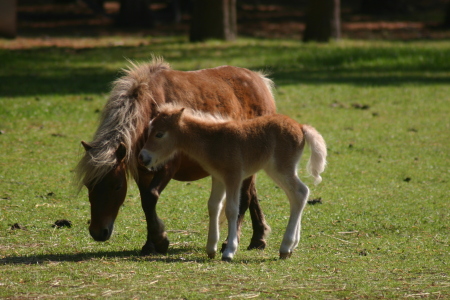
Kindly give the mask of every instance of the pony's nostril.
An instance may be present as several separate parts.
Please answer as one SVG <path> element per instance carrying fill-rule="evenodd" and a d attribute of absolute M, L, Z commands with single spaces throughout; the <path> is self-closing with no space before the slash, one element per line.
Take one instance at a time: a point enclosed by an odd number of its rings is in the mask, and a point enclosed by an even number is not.
<path fill-rule="evenodd" d="M 108 239 L 109 235 L 109 229 L 105 228 L 105 230 L 104 228 L 102 233 L 103 235 L 103 239 L 106 240 Z"/>

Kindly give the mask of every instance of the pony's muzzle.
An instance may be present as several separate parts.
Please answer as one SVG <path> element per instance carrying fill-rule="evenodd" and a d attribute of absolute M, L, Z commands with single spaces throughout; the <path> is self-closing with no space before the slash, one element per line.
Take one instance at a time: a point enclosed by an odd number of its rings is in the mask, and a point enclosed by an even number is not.
<path fill-rule="evenodd" d="M 90 227 L 89 230 L 90 234 L 95 241 L 102 241 L 100 242 L 106 241 L 110 238 L 113 231 L 113 226 L 111 223 L 110 225 L 103 228 L 101 228 L 95 229 Z"/>
<path fill-rule="evenodd" d="M 152 158 L 148 151 L 146 149 L 142 149 L 139 155 L 139 162 L 143 165 L 147 167 L 151 164 Z"/>

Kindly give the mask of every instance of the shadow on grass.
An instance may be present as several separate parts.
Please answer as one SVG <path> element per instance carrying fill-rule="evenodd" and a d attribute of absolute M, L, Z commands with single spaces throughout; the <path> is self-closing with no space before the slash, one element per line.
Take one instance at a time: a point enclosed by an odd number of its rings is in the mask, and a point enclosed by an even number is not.
<path fill-rule="evenodd" d="M 99 260 L 120 259 L 125 261 L 148 262 L 177 263 L 198 263 L 221 262 L 219 254 L 215 259 L 208 259 L 203 248 L 187 247 L 169 249 L 169 253 L 166 255 L 157 255 L 139 256 L 139 250 L 119 251 L 103 251 L 83 253 L 53 254 L 28 255 L 24 256 L 8 256 L 0 259 L 0 265 L 15 265 L 19 264 L 26 265 L 43 264 L 51 262 L 77 262 L 95 260 Z M 241 259 L 238 257 L 232 262 L 236 263 L 259 263 L 277 260 L 277 258 L 265 258 L 256 256 L 250 259 L 246 258 Z"/>
<path fill-rule="evenodd" d="M 435 84 L 450 83 L 450 46 L 445 44 L 438 47 L 425 44 L 412 46 L 407 44 L 390 44 L 372 47 L 355 45 L 346 47 L 313 45 L 291 42 L 280 43 L 254 40 L 240 43 L 222 43 L 186 44 L 162 40 L 149 46 L 123 47 L 98 47 L 83 49 L 59 48 L 55 47 L 15 50 L 0 50 L 0 59 L 3 63 L 0 73 L 0 80 L 2 87 L 0 96 L 30 96 L 48 94 L 69 94 L 102 93 L 108 92 L 111 82 L 120 75 L 120 71 L 111 69 L 111 64 L 118 64 L 125 67 L 127 63 L 124 56 L 140 61 L 149 61 L 152 53 L 164 56 L 169 63 L 184 64 L 189 61 L 208 62 L 209 66 L 215 63 L 220 64 L 241 57 L 261 57 L 257 65 L 245 65 L 254 70 L 267 70 L 278 86 L 301 83 L 316 84 L 343 84 L 385 86 L 408 84 Z"/>

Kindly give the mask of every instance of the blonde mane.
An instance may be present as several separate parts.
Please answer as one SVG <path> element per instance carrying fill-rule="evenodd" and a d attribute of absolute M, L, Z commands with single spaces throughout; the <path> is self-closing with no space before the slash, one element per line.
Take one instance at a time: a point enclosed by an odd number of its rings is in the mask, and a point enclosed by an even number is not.
<path fill-rule="evenodd" d="M 128 69 L 124 69 L 125 76 L 121 77 L 113 83 L 113 88 L 110 97 L 105 106 L 100 118 L 100 124 L 94 136 L 93 141 L 88 144 L 93 148 L 87 151 L 76 167 L 76 174 L 78 185 L 80 189 L 84 185 L 95 185 L 109 172 L 116 166 L 117 162 L 115 153 L 121 143 L 125 145 L 127 150 L 125 159 L 124 160 L 128 173 L 135 177 L 137 176 L 137 162 L 134 154 L 136 150 L 135 148 L 136 140 L 146 127 L 150 116 L 147 115 L 149 103 L 148 99 L 154 99 L 148 87 L 150 75 L 162 70 L 169 70 L 170 66 L 162 58 L 154 57 L 150 64 L 137 64 L 130 62 Z"/>
<path fill-rule="evenodd" d="M 175 102 L 170 103 L 164 103 L 158 107 L 158 112 L 161 113 L 168 112 L 177 111 L 183 108 L 185 108 L 183 115 L 187 115 L 195 119 L 200 121 L 204 121 L 214 123 L 224 123 L 234 120 L 229 116 L 223 115 L 219 113 L 211 113 L 203 111 L 193 109 L 185 105 L 181 105 Z"/>

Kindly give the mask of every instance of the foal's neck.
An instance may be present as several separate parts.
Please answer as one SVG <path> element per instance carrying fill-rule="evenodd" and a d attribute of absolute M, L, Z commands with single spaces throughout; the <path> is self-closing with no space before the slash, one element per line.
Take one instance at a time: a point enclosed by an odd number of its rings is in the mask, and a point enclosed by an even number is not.
<path fill-rule="evenodd" d="M 219 121 L 203 120 L 198 118 L 194 116 L 185 115 L 180 122 L 179 133 L 178 139 L 180 150 L 184 151 L 187 154 L 193 156 L 201 156 L 204 151 L 205 145 L 204 141 L 210 139 L 209 137 L 214 135 L 228 122 L 224 121 Z M 220 124 L 220 126 L 216 125 Z"/>

